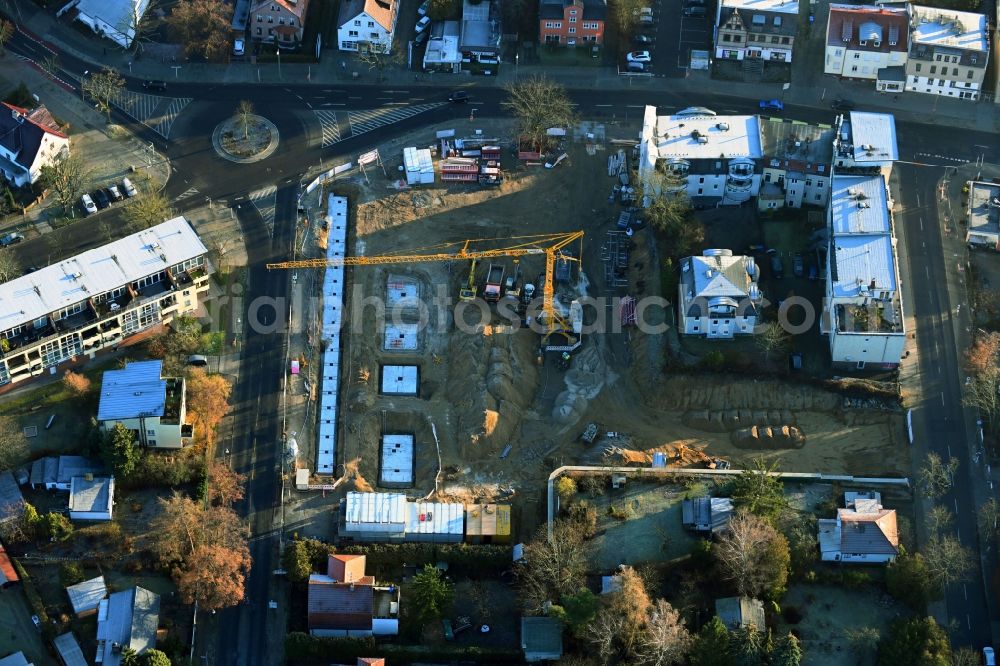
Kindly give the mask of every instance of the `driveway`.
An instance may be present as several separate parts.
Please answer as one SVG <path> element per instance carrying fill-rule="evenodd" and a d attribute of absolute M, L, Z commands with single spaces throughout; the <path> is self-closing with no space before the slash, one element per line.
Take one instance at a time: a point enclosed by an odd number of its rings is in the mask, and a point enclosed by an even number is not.
<path fill-rule="evenodd" d="M 691 50 L 711 50 L 711 17 L 715 16 L 714 3 L 706 3 L 706 17 L 682 17 L 683 0 L 656 0 L 653 4 L 657 23 L 654 27 L 656 42 L 653 49 L 655 73 L 660 76 L 676 78 L 683 77 L 689 64 Z"/>

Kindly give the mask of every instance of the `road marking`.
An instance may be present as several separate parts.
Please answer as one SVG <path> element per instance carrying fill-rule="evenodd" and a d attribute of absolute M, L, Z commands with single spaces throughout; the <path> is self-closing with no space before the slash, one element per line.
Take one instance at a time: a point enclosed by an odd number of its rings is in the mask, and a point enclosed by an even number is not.
<path fill-rule="evenodd" d="M 957 498 L 954 498 L 954 503 L 955 507 L 956 515 L 958 515 L 959 508 L 958 505 Z"/>
<path fill-rule="evenodd" d="M 921 231 L 923 231 L 924 230 L 923 221 L 922 217 L 919 218 L 919 223 Z"/>
<path fill-rule="evenodd" d="M 952 453 L 950 447 L 950 445 L 947 445 L 947 449 L 949 458 L 952 457 Z"/>
<path fill-rule="evenodd" d="M 971 631 L 971 620 L 969 615 L 967 613 L 966 619 L 967 617 L 967 626 L 970 631 Z"/>
<path fill-rule="evenodd" d="M 930 278 L 929 271 L 929 267 L 925 265 L 925 270 L 928 281 Z"/>
<path fill-rule="evenodd" d="M 595 107 L 601 108 L 605 108 L 613 106 L 610 104 L 596 104 Z"/>
<path fill-rule="evenodd" d="M 968 601 L 968 597 L 967 586 L 964 582 L 963 585 L 963 589 L 965 600 Z"/>
<path fill-rule="evenodd" d="M 918 207 L 922 204 L 920 204 L 920 200 L 919 193 L 916 193 L 916 199 L 917 205 Z"/>
<path fill-rule="evenodd" d="M 192 196 L 198 193 L 200 191 L 196 188 L 189 188 L 175 198 L 175 202 L 180 201 L 187 198 Z M 186 179 L 185 182 L 189 182 Z"/>
<path fill-rule="evenodd" d="M 940 393 L 940 394 L 942 405 L 945 406 L 945 398 L 943 392 Z"/>
<path fill-rule="evenodd" d="M 322 147 L 325 148 L 341 140 L 338 118 L 335 111 L 313 111 L 321 125 L 322 139 Z"/>
<path fill-rule="evenodd" d="M 273 234 L 276 201 L 276 186 L 271 185 L 249 193 L 248 198 L 260 214 L 270 233 Z"/>

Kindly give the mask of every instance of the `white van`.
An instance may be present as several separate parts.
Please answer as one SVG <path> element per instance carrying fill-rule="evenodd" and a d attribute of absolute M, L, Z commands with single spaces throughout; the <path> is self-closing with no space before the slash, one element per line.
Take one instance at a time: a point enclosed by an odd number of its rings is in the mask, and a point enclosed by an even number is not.
<path fill-rule="evenodd" d="M 85 193 L 81 197 L 81 203 L 84 210 L 87 215 L 98 212 L 98 208 L 93 200 L 90 195 Z"/>

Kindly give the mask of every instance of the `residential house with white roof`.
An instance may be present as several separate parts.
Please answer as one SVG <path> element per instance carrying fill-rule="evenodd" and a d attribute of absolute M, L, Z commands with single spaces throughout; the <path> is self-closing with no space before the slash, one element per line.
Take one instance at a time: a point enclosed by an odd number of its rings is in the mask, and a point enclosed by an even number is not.
<path fill-rule="evenodd" d="M 891 563 L 898 554 L 900 548 L 896 511 L 884 509 L 879 498 L 865 498 L 860 496 L 847 502 L 847 507 L 838 509 L 836 519 L 818 519 L 818 537 L 822 560 L 849 563 Z"/>
<path fill-rule="evenodd" d="M 758 286 L 759 270 L 752 256 L 734 256 L 730 249 L 709 249 L 704 251 L 702 256 L 691 256 L 682 260 L 678 299 L 678 312 L 681 332 L 686 335 L 698 335 L 713 339 L 731 339 L 738 335 L 753 335 L 758 322 L 763 296 Z"/>
<path fill-rule="evenodd" d="M 971 247 L 975 247 L 1000 251 L 1000 183 L 970 181 L 966 184 L 969 189 L 968 195 L 967 226 L 966 242 Z"/>
<path fill-rule="evenodd" d="M 833 365 L 861 369 L 870 364 L 882 367 L 897 367 L 903 355 L 906 338 L 894 235 L 885 180 L 882 175 L 866 176 L 837 176 L 833 178 L 828 220 L 830 243 L 827 259 L 827 279 L 820 331 L 828 337 Z"/>
<path fill-rule="evenodd" d="M 478 73 L 489 71 L 496 75 L 500 62 L 501 22 L 499 0 L 481 0 L 475 1 L 463 0 L 460 50 L 463 60 L 463 68 Z"/>
<path fill-rule="evenodd" d="M 460 48 L 461 36 L 461 21 L 444 21 L 434 23 L 428 28 L 430 32 L 423 59 L 423 71 L 435 71 L 449 73 L 457 73 L 461 71 L 463 58 Z"/>
<path fill-rule="evenodd" d="M 21 187 L 34 183 L 40 178 L 42 166 L 50 165 L 69 154 L 70 142 L 45 107 L 40 106 L 33 110 L 28 110 L 3 102 L 0 106 L 0 176 L 9 183 Z"/>
<path fill-rule="evenodd" d="M 910 49 L 906 69 L 906 91 L 946 96 L 977 101 L 981 93 L 989 58 L 989 38 L 987 17 L 981 14 L 948 10 L 939 8 L 911 5 Z"/>
<path fill-rule="evenodd" d="M 398 10 L 399 4 L 397 0 L 345 0 L 341 3 L 338 18 L 338 46 L 341 51 L 364 52 L 372 49 L 377 52 L 388 53 L 392 46 L 394 32 L 398 19 Z"/>
<path fill-rule="evenodd" d="M 129 343 L 130 338 L 170 322 L 175 316 L 195 311 L 199 305 L 199 295 L 208 291 L 210 270 L 206 248 L 185 218 L 177 217 L 145 230 L 75 256 L 0 285 L 0 385 L 20 382 L 46 372 L 55 373 L 59 364 L 84 354 L 92 358 L 102 349 Z"/>
<path fill-rule="evenodd" d="M 103 576 L 98 577 L 66 587 L 66 591 L 75 615 L 80 618 L 96 613 L 101 603 L 107 596 L 108 592 L 105 580 Z"/>
<path fill-rule="evenodd" d="M 103 375 L 97 419 L 101 432 L 108 432 L 120 423 L 133 432 L 136 441 L 146 446 L 160 448 L 182 448 L 193 436 L 192 426 L 186 422 L 185 378 L 181 377 L 162 377 L 162 360 L 151 360 L 128 363 L 124 369 L 106 371 Z"/>
<path fill-rule="evenodd" d="M 764 156 L 762 182 L 758 195 L 758 209 L 763 210 L 785 206 L 796 209 L 804 205 L 827 206 L 833 169 L 832 149 L 836 131 L 831 125 L 812 125 L 801 122 L 791 122 L 778 118 L 761 118 L 760 123 L 761 139 Z"/>
<path fill-rule="evenodd" d="M 250 12 L 251 20 L 251 36 L 255 41 L 274 43 L 280 46 L 291 47 L 300 42 L 303 36 L 305 19 L 308 8 L 308 0 L 259 0 L 252 4 Z"/>
<path fill-rule="evenodd" d="M 658 186 L 658 174 L 671 174 L 682 181 L 689 196 L 710 198 L 723 205 L 739 205 L 757 194 L 760 185 L 763 154 L 758 116 L 745 115 L 720 116 L 708 109 L 697 107 L 688 108 L 670 116 L 657 116 L 656 106 L 646 105 L 640 141 L 639 176 L 655 191 Z"/>
<path fill-rule="evenodd" d="M 853 111 L 846 115 L 839 116 L 836 123 L 836 134 L 834 140 L 834 165 L 838 173 L 861 171 L 867 173 L 880 172 L 888 178 L 893 164 L 899 157 L 894 117 L 890 114 Z"/>
<path fill-rule="evenodd" d="M 75 10 L 75 19 L 86 25 L 99 36 L 112 40 L 123 48 L 129 48 L 135 38 L 136 28 L 150 5 L 150 0 L 73 0 L 60 9 L 56 16 Z"/>
<path fill-rule="evenodd" d="M 100 601 L 98 611 L 96 663 L 106 666 L 121 666 L 123 649 L 128 648 L 140 656 L 148 649 L 155 648 L 157 631 L 159 622 L 160 596 L 144 588 L 136 586 L 130 589 L 114 593 L 107 599 Z"/>
<path fill-rule="evenodd" d="M 898 92 L 903 91 L 909 39 L 908 7 L 904 6 L 830 4 L 828 16 L 824 73 L 851 79 L 863 79 L 876 81 L 876 90 L 887 92 Z"/>
<path fill-rule="evenodd" d="M 743 60 L 748 59 L 791 63 L 798 22 L 799 5 L 798 0 L 721 0 L 718 6 L 716 25 L 715 59 Z"/>

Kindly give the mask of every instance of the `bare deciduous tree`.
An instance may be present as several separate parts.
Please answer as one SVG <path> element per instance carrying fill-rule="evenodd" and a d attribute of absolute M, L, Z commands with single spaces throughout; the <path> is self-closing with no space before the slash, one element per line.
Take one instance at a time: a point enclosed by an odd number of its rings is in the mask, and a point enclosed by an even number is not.
<path fill-rule="evenodd" d="M 64 386 L 76 397 L 81 397 L 85 395 L 89 392 L 91 386 L 91 382 L 89 378 L 82 374 L 68 370 L 64 373 L 63 382 Z"/>
<path fill-rule="evenodd" d="M 56 199 L 64 214 L 71 213 L 77 198 L 85 189 L 91 173 L 82 156 L 76 153 L 63 153 L 59 158 L 41 167 L 41 175 L 48 187 L 55 195 Z"/>
<path fill-rule="evenodd" d="M 128 199 L 122 211 L 122 216 L 126 223 L 127 229 L 131 234 L 161 223 L 173 216 L 173 212 L 167 200 L 161 193 L 150 193 Z"/>
<path fill-rule="evenodd" d="M 105 113 L 109 122 L 112 102 L 124 104 L 121 94 L 125 87 L 125 79 L 115 70 L 107 67 L 86 77 L 82 80 L 82 89 L 96 104 L 100 110 Z"/>
<path fill-rule="evenodd" d="M 59 66 L 58 56 L 54 55 L 50 55 L 42 60 L 39 64 L 40 68 L 44 71 L 46 75 L 53 79 L 56 78 L 58 72 Z"/>
<path fill-rule="evenodd" d="M 789 341 L 789 334 L 779 321 L 771 321 L 757 327 L 755 334 L 754 339 L 759 349 L 764 353 L 765 359 L 765 363 L 769 361 L 771 353 L 775 352 L 779 352 L 787 348 Z"/>
<path fill-rule="evenodd" d="M 244 129 L 244 138 L 246 141 L 249 137 L 249 129 L 254 113 L 253 103 L 248 100 L 241 100 L 238 105 L 235 114 L 236 121 Z"/>
<path fill-rule="evenodd" d="M 1000 332 L 991 332 L 978 336 L 973 344 L 965 353 L 965 361 L 967 369 L 975 373 L 986 371 L 996 367 L 1000 358 Z"/>
<path fill-rule="evenodd" d="M 693 638 L 685 626 L 680 614 L 665 600 L 659 599 L 654 605 L 646 625 L 646 630 L 641 638 L 639 654 L 645 664 L 652 666 L 670 666 L 683 663 L 693 643 Z"/>
<path fill-rule="evenodd" d="M 9 249 L 0 249 L 0 283 L 9 281 L 21 275 L 22 268 L 15 254 Z"/>
<path fill-rule="evenodd" d="M 228 35 L 231 10 L 220 0 L 184 0 L 173 7 L 168 23 L 178 40 L 184 44 L 186 55 L 203 57 L 211 61 L 221 61 L 228 52 L 229 44 Z"/>
<path fill-rule="evenodd" d="M 967 382 L 963 401 L 965 405 L 977 409 L 988 425 L 992 432 L 996 432 L 1000 424 L 1000 367 L 994 366 L 973 374 Z"/>
<path fill-rule="evenodd" d="M 932 452 L 927 454 L 924 465 L 920 470 L 918 474 L 919 481 L 926 495 L 931 498 L 939 498 L 950 490 L 954 482 L 954 476 L 960 464 L 957 458 L 949 457 L 947 463 L 943 462 L 940 456 Z"/>
<path fill-rule="evenodd" d="M 392 47 L 381 42 L 373 42 L 366 51 L 359 52 L 357 56 L 358 60 L 368 66 L 369 70 L 376 70 L 378 81 L 384 81 L 384 70 L 391 65 L 397 64 L 401 64 L 404 60 L 401 53 Z"/>
<path fill-rule="evenodd" d="M 973 561 L 971 551 L 963 546 L 954 536 L 939 536 L 929 540 L 925 546 L 922 553 L 927 566 L 927 570 L 932 580 L 943 589 L 949 585 L 966 579 L 973 568 Z"/>
<path fill-rule="evenodd" d="M 734 584 L 739 594 L 752 597 L 765 596 L 774 597 L 783 591 L 787 582 L 790 557 L 788 543 L 785 537 L 776 531 L 774 527 L 758 516 L 745 511 L 738 511 L 729 524 L 729 530 L 712 548 L 723 577 Z"/>
<path fill-rule="evenodd" d="M 936 505 L 927 513 L 927 522 L 928 532 L 934 537 L 939 536 L 945 531 L 949 529 L 953 523 L 954 519 L 952 512 L 942 505 Z"/>
<path fill-rule="evenodd" d="M 156 10 L 159 0 L 151 0 L 147 4 L 131 2 L 127 6 L 128 10 L 119 23 L 118 30 L 131 40 L 129 46 L 133 53 L 138 54 L 144 49 L 144 45 L 152 41 L 153 34 L 156 30 Z"/>
<path fill-rule="evenodd" d="M 527 611 L 539 611 L 546 601 L 556 601 L 567 595 L 573 594 L 583 586 L 587 563 L 587 558 L 580 529 L 572 523 L 564 521 L 555 521 L 551 542 L 547 537 L 546 527 L 541 528 L 532 541 L 525 546 L 524 555 L 526 562 L 518 567 L 516 572 L 522 603 Z"/>
<path fill-rule="evenodd" d="M 1000 536 L 1000 503 L 995 498 L 991 498 L 979 508 L 977 515 L 977 520 L 980 529 L 985 534 L 988 541 L 991 545 L 996 543 L 998 536 Z"/>
<path fill-rule="evenodd" d="M 564 87 L 560 84 L 541 76 L 537 76 L 504 85 L 508 96 L 501 106 L 517 119 L 519 134 L 529 140 L 533 146 L 541 147 L 547 135 L 547 129 L 555 127 L 567 128 L 577 122 L 577 115 Z"/>
<path fill-rule="evenodd" d="M 14 24 L 6 19 L 0 19 L 0 53 L 4 52 L 5 45 L 14 34 Z"/>

